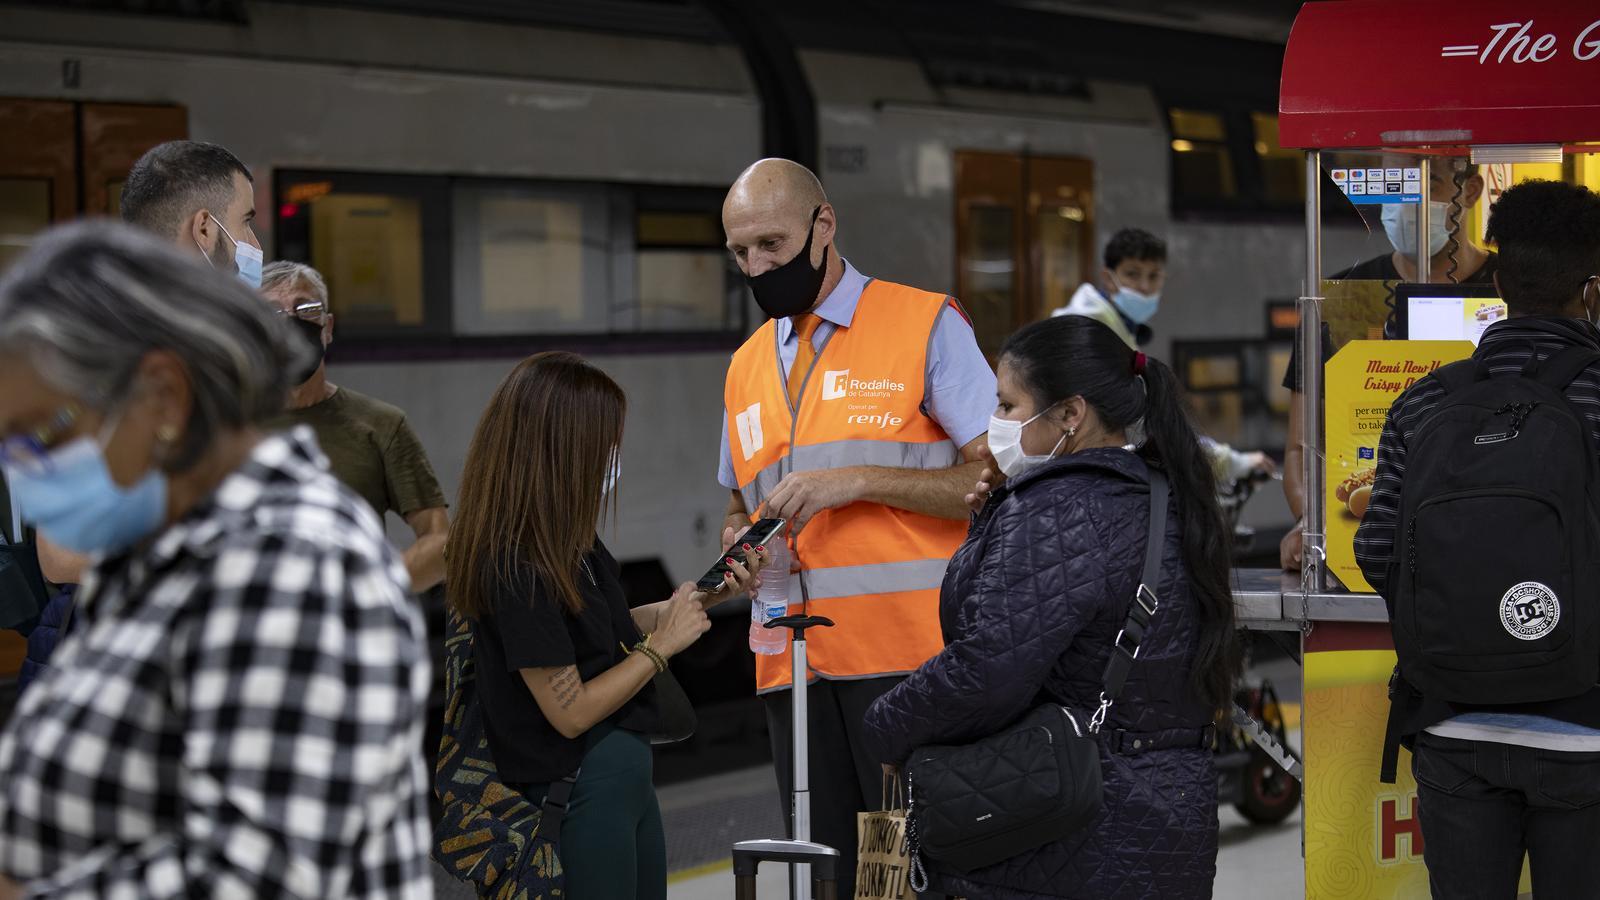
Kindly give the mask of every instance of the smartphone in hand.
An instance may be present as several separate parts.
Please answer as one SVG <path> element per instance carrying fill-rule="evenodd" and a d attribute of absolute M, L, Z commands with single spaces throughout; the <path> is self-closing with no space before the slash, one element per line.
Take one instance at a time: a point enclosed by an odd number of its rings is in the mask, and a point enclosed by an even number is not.
<path fill-rule="evenodd" d="M 745 553 L 738 545 L 727 549 L 716 562 L 696 583 L 696 588 L 707 593 L 715 593 L 724 589 L 727 583 L 724 576 L 730 570 L 726 560 L 729 556 L 747 563 Z M 779 518 L 770 518 L 756 521 L 738 542 L 739 545 L 749 544 L 753 547 L 764 546 L 777 536 L 786 524 L 786 520 Z"/>

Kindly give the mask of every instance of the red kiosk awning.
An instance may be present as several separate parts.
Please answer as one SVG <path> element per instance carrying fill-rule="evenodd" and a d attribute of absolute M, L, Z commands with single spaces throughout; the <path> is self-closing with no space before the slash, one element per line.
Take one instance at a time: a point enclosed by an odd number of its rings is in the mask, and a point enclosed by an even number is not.
<path fill-rule="evenodd" d="M 1280 88 L 1280 144 L 1294 149 L 1519 144 L 1582 144 L 1600 141 L 1600 3 L 1593 0 L 1326 0 L 1305 3 L 1296 19 L 1286 49 Z"/>

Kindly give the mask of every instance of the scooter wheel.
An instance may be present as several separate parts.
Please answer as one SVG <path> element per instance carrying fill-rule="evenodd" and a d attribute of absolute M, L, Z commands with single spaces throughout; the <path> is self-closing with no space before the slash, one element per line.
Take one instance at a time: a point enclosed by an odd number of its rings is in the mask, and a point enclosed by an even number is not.
<path fill-rule="evenodd" d="M 1302 785 L 1258 747 L 1251 747 L 1249 760 L 1242 775 L 1242 798 L 1235 806 L 1244 818 L 1255 824 L 1276 824 L 1288 818 L 1299 804 L 1302 793 Z"/>

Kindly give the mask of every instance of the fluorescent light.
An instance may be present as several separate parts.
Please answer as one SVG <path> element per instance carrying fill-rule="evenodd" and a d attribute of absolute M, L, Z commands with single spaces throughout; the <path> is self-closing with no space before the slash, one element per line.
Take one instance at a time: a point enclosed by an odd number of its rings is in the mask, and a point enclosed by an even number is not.
<path fill-rule="evenodd" d="M 1560 163 L 1563 159 L 1562 144 L 1523 144 L 1521 145 L 1476 145 L 1471 147 L 1471 163 L 1476 164 L 1539 163 Z"/>
<path fill-rule="evenodd" d="M 1188 140 L 1177 139 L 1172 141 L 1171 146 L 1174 151 L 1179 152 L 1189 152 L 1194 149 L 1194 145 Z"/>

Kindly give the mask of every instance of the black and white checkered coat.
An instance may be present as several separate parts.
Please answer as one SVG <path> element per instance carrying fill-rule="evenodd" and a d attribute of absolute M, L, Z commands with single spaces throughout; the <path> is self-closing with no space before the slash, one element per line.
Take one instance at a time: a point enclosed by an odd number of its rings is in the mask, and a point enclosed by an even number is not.
<path fill-rule="evenodd" d="M 429 676 L 423 621 L 406 591 L 407 575 L 371 510 L 333 478 L 308 429 L 264 439 L 212 497 L 142 550 L 95 567 L 52 668 L 25 696 L 0 740 L 0 871 L 39 896 L 90 898 L 431 898 L 425 768 L 419 751 Z"/>

